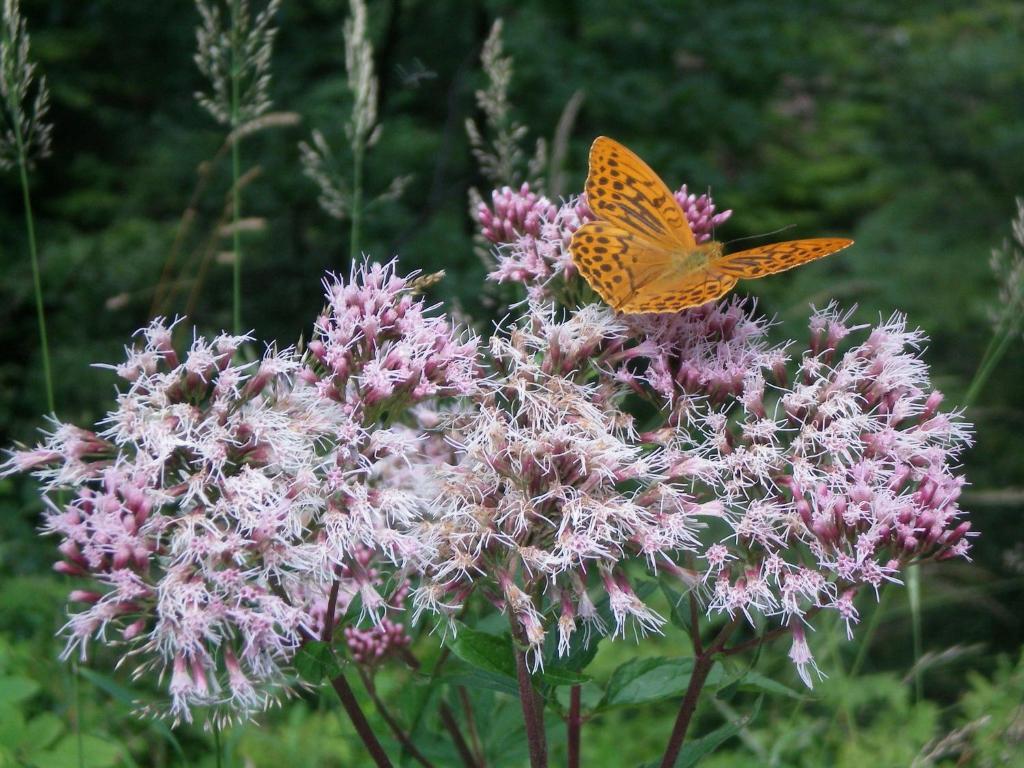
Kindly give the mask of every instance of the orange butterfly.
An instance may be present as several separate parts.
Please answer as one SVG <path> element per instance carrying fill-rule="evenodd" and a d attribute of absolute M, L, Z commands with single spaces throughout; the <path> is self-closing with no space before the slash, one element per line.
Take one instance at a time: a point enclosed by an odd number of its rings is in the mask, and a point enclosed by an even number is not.
<path fill-rule="evenodd" d="M 752 279 L 783 271 L 850 247 L 852 239 L 824 238 L 785 241 L 724 255 L 722 243 L 713 241 L 697 244 L 684 212 L 667 186 L 644 161 L 620 143 L 604 136 L 596 138 L 590 152 L 586 190 L 588 203 L 599 220 L 586 223 L 573 234 L 570 247 L 574 263 L 591 287 L 612 307 L 623 313 L 673 312 L 715 300 L 733 288 L 739 278 Z"/>

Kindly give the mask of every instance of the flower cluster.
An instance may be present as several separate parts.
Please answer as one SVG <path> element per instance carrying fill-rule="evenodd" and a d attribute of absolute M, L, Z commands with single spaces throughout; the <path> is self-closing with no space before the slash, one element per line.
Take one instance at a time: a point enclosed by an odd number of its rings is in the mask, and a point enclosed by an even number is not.
<path fill-rule="evenodd" d="M 495 266 L 487 278 L 499 282 L 514 282 L 524 284 L 530 289 L 540 287 L 554 276 L 569 277 L 576 273 L 569 249 L 572 234 L 583 224 L 595 218 L 581 196 L 573 198 L 558 207 L 545 198 L 536 196 L 525 183 L 518 193 L 506 188 L 495 194 L 493 211 L 481 202 L 477 213 L 483 236 L 498 245 Z M 536 298 L 543 298 L 543 292 L 538 292 Z"/>
<path fill-rule="evenodd" d="M 349 281 L 330 280 L 326 283 L 328 307 L 315 324 L 315 335 L 308 348 L 313 358 L 302 373 L 303 380 L 313 385 L 323 397 L 341 404 L 347 412 L 359 415 L 365 421 L 412 406 L 426 398 L 468 394 L 474 387 L 478 372 L 477 340 L 471 336 L 460 340 L 448 317 L 431 314 L 421 297 L 417 298 L 409 278 L 398 275 L 393 261 L 386 265 L 374 264 L 355 268 Z"/>
<path fill-rule="evenodd" d="M 874 328 L 850 325 L 850 315 L 831 305 L 811 315 L 809 347 L 791 364 L 783 348 L 767 344 L 765 323 L 749 317 L 735 301 L 684 312 L 672 318 L 645 316 L 634 321 L 633 328 L 658 349 L 641 378 L 663 399 L 671 416 L 668 426 L 646 437 L 664 440 L 696 487 L 722 503 L 725 532 L 716 540 L 702 537 L 709 610 L 730 614 L 776 616 L 794 627 L 795 656 L 806 681 L 812 663 L 800 624 L 821 609 L 836 610 L 849 625 L 858 619 L 852 596 L 864 585 L 875 590 L 886 580 L 895 581 L 904 565 L 918 559 L 966 556 L 970 526 L 956 503 L 964 480 L 954 471 L 958 454 L 970 441 L 969 427 L 954 413 L 940 413 L 941 395 L 930 387 L 927 368 L 918 354 L 924 337 L 897 314 Z M 853 336 L 867 336 L 851 346 Z"/>
<path fill-rule="evenodd" d="M 431 315 L 392 266 L 362 265 L 347 280 L 327 283 L 328 305 L 305 358 L 292 349 L 268 352 L 259 363 L 234 363 L 248 337 L 197 338 L 183 357 L 172 346 L 173 325 L 155 320 L 116 371 L 128 386 L 97 432 L 59 424 L 38 448 L 13 453 L 2 472 L 34 471 L 48 492 L 71 488 L 75 498 L 61 507 L 51 501 L 43 529 L 61 538 L 59 571 L 91 581 L 89 588 L 73 591 L 70 602 L 85 607 L 70 618 L 68 653 L 78 646 L 84 657 L 89 640 L 110 641 L 113 632 L 142 671 L 170 672 L 171 717 L 190 719 L 196 705 L 241 715 L 266 706 L 288 685 L 290 662 L 298 646 L 334 619 L 321 612 L 341 583 L 360 598 L 362 613 L 382 622 L 389 600 L 380 594 L 380 576 L 359 559 L 367 547 L 396 564 L 423 557 L 423 543 L 408 533 L 425 502 L 414 489 L 381 483 L 396 463 L 409 462 L 421 442 L 413 429 L 387 426 L 385 414 L 437 395 L 468 391 L 475 376 L 475 339 L 459 340 L 450 320 Z"/>
<path fill-rule="evenodd" d="M 514 242 L 524 235 L 540 236 L 542 223 L 555 219 L 558 209 L 550 200 L 531 191 L 528 183 L 523 183 L 518 191 L 507 186 L 494 190 L 491 195 L 492 208 L 482 201 L 478 204 L 476 212 L 482 235 L 486 240 L 495 245 Z"/>
<path fill-rule="evenodd" d="M 493 336 L 490 350 L 497 370 L 476 395 L 476 409 L 455 422 L 450 436 L 457 448 L 457 463 L 445 469 L 443 488 L 434 505 L 435 519 L 421 522 L 422 534 L 436 554 L 411 597 L 418 613 L 429 610 L 451 616 L 476 586 L 506 611 L 530 646 L 534 663 L 539 663 L 548 625 L 556 625 L 560 653 L 566 653 L 581 623 L 587 638 L 591 632 L 621 634 L 630 618 L 640 631 L 656 629 L 664 622 L 633 590 L 622 564 L 633 556 L 653 564 L 673 553 L 696 550 L 697 518 L 718 508 L 715 501 L 702 508 L 667 480 L 669 453 L 641 445 L 630 416 L 619 408 L 624 389 L 609 379 L 587 382 L 588 373 L 623 365 L 643 352 L 642 348 L 628 348 L 626 328 L 609 309 L 591 305 L 561 320 L 550 306 L 531 305 L 530 312 L 506 337 Z M 593 582 L 606 592 L 613 626 L 608 628 L 589 594 Z"/>
<path fill-rule="evenodd" d="M 711 240 L 716 229 L 727 221 L 732 216 L 732 209 L 716 213 L 717 208 L 709 194 L 705 192 L 699 196 L 689 192 L 687 184 L 683 184 L 673 195 L 686 216 L 692 232 L 697 243 L 703 243 Z"/>
<path fill-rule="evenodd" d="M 500 190 L 479 212 L 485 235 L 498 246 L 495 278 L 525 282 L 530 297 L 520 318 L 490 338 L 488 377 L 474 336 L 462 334 L 418 295 L 423 282 L 398 275 L 395 264 L 356 264 L 348 280 L 326 280 L 326 302 L 306 351 L 270 349 L 261 360 L 242 364 L 249 336 L 197 337 L 183 356 L 171 344 L 175 325 L 154 320 L 115 371 L 126 383 L 115 408 L 95 430 L 57 423 L 38 448 L 14 452 L 0 473 L 33 472 L 41 481 L 49 501 L 43 530 L 60 537 L 58 570 L 86 582 L 71 594 L 68 654 L 94 640 L 121 643 L 140 674 L 151 669 L 169 679 L 170 715 L 188 720 L 197 705 L 243 716 L 274 701 L 288 687 L 295 651 L 310 638 L 342 636 L 352 658 L 371 670 L 391 656 L 406 655 L 410 637 L 392 613 L 412 604 L 414 620 L 429 612 L 451 622 L 474 593 L 504 612 L 535 666 L 543 663 L 547 638 L 562 656 L 593 636 L 657 631 L 665 621 L 644 600 L 637 581 L 663 572 L 680 579 L 708 610 L 757 625 L 768 619 L 792 630 L 792 658 L 808 685 L 815 665 L 804 634 L 815 612 L 836 611 L 850 628 L 859 619 L 853 596 L 896 580 L 910 562 L 968 556 L 970 529 L 957 502 L 964 480 L 955 467 L 971 433 L 958 413 L 942 412 L 919 352 L 925 338 L 898 314 L 874 327 L 854 325 L 834 304 L 811 314 L 807 349 L 769 342 L 770 325 L 751 302 L 733 299 L 672 314 L 622 316 L 597 303 L 559 311 L 546 285 L 558 274 L 571 286 L 570 235 L 593 215 L 578 198 L 558 207 L 524 187 Z M 699 240 L 730 215 L 683 188 L 677 196 Z"/>
<path fill-rule="evenodd" d="M 576 273 L 569 250 L 572 235 L 581 225 L 596 218 L 587 204 L 585 195 L 571 198 L 560 206 L 531 190 L 525 182 L 517 191 L 507 186 L 492 192 L 490 207 L 482 200 L 477 206 L 475 214 L 483 239 L 497 247 L 495 267 L 487 277 L 498 282 L 515 282 L 525 284 L 537 300 L 547 297 L 540 287 L 554 276 L 571 277 Z M 698 243 L 709 241 L 715 229 L 730 218 L 732 210 L 716 213 L 716 206 L 708 194 L 693 195 L 685 184 L 673 194 L 684 213 Z"/>

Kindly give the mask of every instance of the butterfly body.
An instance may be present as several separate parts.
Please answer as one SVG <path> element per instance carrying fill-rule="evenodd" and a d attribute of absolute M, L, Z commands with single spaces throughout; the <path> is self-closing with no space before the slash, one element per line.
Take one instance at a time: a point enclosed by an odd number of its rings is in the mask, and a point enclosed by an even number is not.
<path fill-rule="evenodd" d="M 697 243 L 683 211 L 664 182 L 636 155 L 613 139 L 598 137 L 592 146 L 586 187 L 588 202 L 598 219 L 585 224 L 574 233 L 570 248 L 575 265 L 591 287 L 614 308 L 624 313 L 673 312 L 718 298 L 732 288 L 740 278 L 750 279 L 785 270 L 852 245 L 850 240 L 831 238 L 788 241 L 725 255 L 721 242 Z"/>

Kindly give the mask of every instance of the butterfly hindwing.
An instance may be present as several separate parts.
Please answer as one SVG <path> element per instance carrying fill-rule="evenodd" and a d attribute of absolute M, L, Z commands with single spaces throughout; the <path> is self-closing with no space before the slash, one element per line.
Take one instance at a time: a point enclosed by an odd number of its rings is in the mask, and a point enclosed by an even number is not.
<path fill-rule="evenodd" d="M 589 157 L 589 171 L 586 183 L 587 202 L 596 215 L 663 248 L 693 248 L 696 244 L 685 214 L 664 182 L 643 160 L 618 142 L 603 136 L 594 140 Z"/>
<path fill-rule="evenodd" d="M 753 279 L 780 272 L 834 253 L 851 245 L 854 241 L 840 238 L 816 238 L 775 243 L 722 256 L 714 262 L 714 268 L 725 274 L 736 278 Z"/>
<path fill-rule="evenodd" d="M 605 221 L 591 221 L 579 228 L 573 235 L 570 248 L 576 267 L 589 284 L 609 305 L 618 308 L 646 287 L 656 283 L 670 270 L 673 253 L 650 241 L 616 225 Z"/>

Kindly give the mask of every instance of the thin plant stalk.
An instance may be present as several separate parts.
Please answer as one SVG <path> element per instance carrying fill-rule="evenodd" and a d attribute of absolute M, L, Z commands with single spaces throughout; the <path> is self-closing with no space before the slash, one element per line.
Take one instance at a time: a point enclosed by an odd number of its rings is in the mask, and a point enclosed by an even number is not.
<path fill-rule="evenodd" d="M 1001 325 L 997 330 L 986 349 L 978 369 L 973 378 L 963 401 L 964 407 L 971 407 L 1005 353 L 1014 336 L 1012 329 Z"/>
<path fill-rule="evenodd" d="M 223 763 L 222 758 L 221 730 L 218 722 L 214 721 L 212 725 L 214 744 L 216 768 L 222 768 Z"/>
<path fill-rule="evenodd" d="M 459 730 L 458 724 L 453 712 L 446 702 L 440 701 L 439 712 L 442 723 L 449 732 L 455 747 L 465 768 L 477 768 L 478 765 L 482 765 L 475 756 Z"/>
<path fill-rule="evenodd" d="M 887 584 L 883 584 L 879 591 L 878 601 L 861 639 L 856 656 L 850 670 L 850 676 L 855 677 L 859 673 L 880 624 L 884 611 L 886 599 L 888 595 Z"/>
<path fill-rule="evenodd" d="M 695 713 L 701 692 L 719 653 L 738 626 L 740 619 L 734 619 L 727 624 L 713 641 L 701 652 L 695 652 L 694 665 L 687 688 L 663 757 L 660 763 L 660 768 L 673 768 L 681 751 L 689 725 Z M 699 626 L 694 625 L 691 629 L 695 650 L 699 645 Z"/>
<path fill-rule="evenodd" d="M 364 745 L 378 768 L 394 768 L 366 718 L 351 687 L 348 683 L 342 671 L 330 682 Z M 336 577 L 331 588 L 321 636 L 321 641 L 330 644 L 333 639 L 333 630 L 335 613 L 340 586 L 340 582 Z"/>
<path fill-rule="evenodd" d="M 530 764 L 531 768 L 548 768 L 547 753 L 543 730 L 543 721 L 533 687 L 532 679 L 520 639 L 522 633 L 516 622 L 514 614 L 510 611 L 509 618 L 512 631 L 514 653 L 516 664 L 520 703 L 522 708 L 528 744 Z"/>
<path fill-rule="evenodd" d="M 76 740 L 76 744 L 78 763 L 79 768 L 85 768 L 84 753 L 84 738 L 81 723 L 81 714 L 82 710 L 81 703 L 80 678 L 79 668 L 77 664 L 74 664 L 72 670 L 73 700 L 74 698 L 74 732 Z"/>
<path fill-rule="evenodd" d="M 242 334 L 241 307 L 241 268 L 242 256 L 239 224 L 240 216 L 240 157 L 239 138 L 234 134 L 239 125 L 241 68 L 239 51 L 238 28 L 237 20 L 240 12 L 238 4 L 239 0 L 233 0 L 231 10 L 232 14 L 231 83 L 231 112 L 230 121 L 233 137 L 231 144 L 232 170 L 232 236 L 233 258 L 233 300 L 232 304 L 233 328 L 235 334 Z"/>
<path fill-rule="evenodd" d="M 459 685 L 456 690 L 466 722 L 474 753 L 477 763 L 481 766 L 485 765 L 486 761 L 484 752 L 473 712 L 471 703 L 465 686 Z"/>
<path fill-rule="evenodd" d="M 390 713 L 378 694 L 373 680 L 370 674 L 361 670 L 359 673 L 365 689 L 381 717 L 408 754 L 425 768 L 435 768 L 429 759 L 420 752 L 406 732 Z"/>
<path fill-rule="evenodd" d="M 581 707 L 581 689 L 579 685 L 573 685 L 570 690 L 570 704 L 567 725 L 567 762 L 568 768 L 579 768 L 580 764 Z"/>
<path fill-rule="evenodd" d="M 353 150 L 353 177 L 351 203 L 351 226 L 350 257 L 351 263 L 355 264 L 360 256 L 360 246 L 362 215 L 362 191 L 363 157 L 365 150 L 365 145 L 361 139 L 357 139 L 354 143 Z"/>
<path fill-rule="evenodd" d="M 378 768 L 393 768 L 392 764 L 362 711 L 351 687 L 350 687 L 343 673 L 335 677 L 330 682 L 364 745 Z"/>
<path fill-rule="evenodd" d="M 48 411 L 55 414 L 55 405 L 50 356 L 46 325 L 37 245 L 30 193 L 25 149 L 19 121 L 13 120 L 19 160 L 19 173 L 22 192 L 25 221 L 33 279 L 39 337 L 43 364 L 44 380 Z"/>
<path fill-rule="evenodd" d="M 922 671 L 919 663 L 923 653 L 922 619 L 921 600 L 921 588 L 920 569 L 919 565 L 915 564 L 908 567 L 907 572 L 907 591 L 912 623 L 912 633 L 914 660 L 913 674 L 914 679 L 915 702 L 922 701 L 923 690 Z"/>

